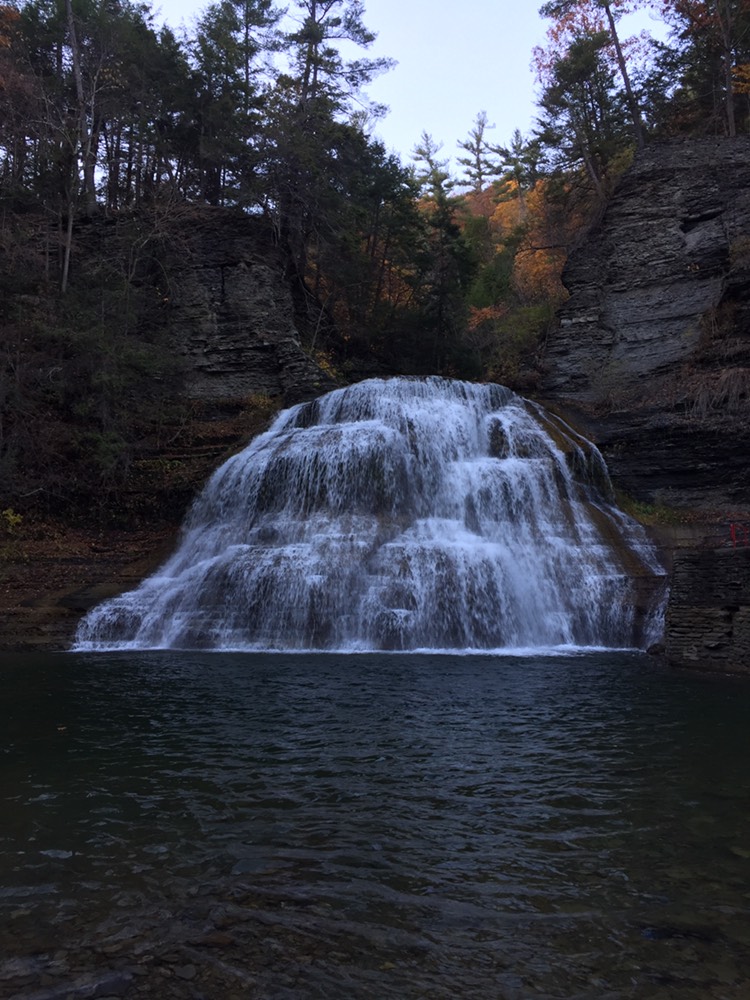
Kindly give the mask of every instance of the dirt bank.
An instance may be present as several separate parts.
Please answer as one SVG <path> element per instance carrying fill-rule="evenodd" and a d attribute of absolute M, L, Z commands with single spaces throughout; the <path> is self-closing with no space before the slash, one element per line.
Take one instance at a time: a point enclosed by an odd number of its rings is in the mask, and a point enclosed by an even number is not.
<path fill-rule="evenodd" d="M 38 649 L 62 650 L 69 646 L 79 619 L 86 610 L 103 599 L 135 585 L 168 555 L 175 541 L 176 527 L 163 524 L 150 529 L 124 530 L 100 529 L 90 531 L 46 519 L 30 526 L 24 525 L 0 541 L 0 651 L 28 651 Z"/>

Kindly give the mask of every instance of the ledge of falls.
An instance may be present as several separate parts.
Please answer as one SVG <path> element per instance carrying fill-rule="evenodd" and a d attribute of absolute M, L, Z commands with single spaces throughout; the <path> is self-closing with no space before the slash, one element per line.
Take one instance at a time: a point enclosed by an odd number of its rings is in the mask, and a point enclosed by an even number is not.
<path fill-rule="evenodd" d="M 218 469 L 195 501 L 174 554 L 137 588 L 95 607 L 80 623 L 74 645 L 79 650 L 185 648 L 219 650 L 508 650 L 572 647 L 645 648 L 660 637 L 666 583 L 656 553 L 640 526 L 615 507 L 605 465 L 597 449 L 560 420 L 502 386 L 430 377 L 367 380 L 281 412 L 268 430 Z"/>

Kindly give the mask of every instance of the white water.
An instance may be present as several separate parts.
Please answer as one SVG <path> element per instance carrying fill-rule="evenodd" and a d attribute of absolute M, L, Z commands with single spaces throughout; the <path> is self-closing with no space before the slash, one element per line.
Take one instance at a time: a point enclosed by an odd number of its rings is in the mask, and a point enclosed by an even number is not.
<path fill-rule="evenodd" d="M 137 589 L 94 608 L 79 625 L 75 646 L 78 650 L 181 648 L 253 650 L 524 649 L 595 646 L 620 648 L 646 646 L 657 637 L 664 576 L 641 528 L 612 505 L 605 466 L 597 450 L 556 419 L 502 387 L 447 380 L 398 378 L 363 382 L 282 412 L 269 430 L 218 469 L 194 504 L 175 554 Z"/>

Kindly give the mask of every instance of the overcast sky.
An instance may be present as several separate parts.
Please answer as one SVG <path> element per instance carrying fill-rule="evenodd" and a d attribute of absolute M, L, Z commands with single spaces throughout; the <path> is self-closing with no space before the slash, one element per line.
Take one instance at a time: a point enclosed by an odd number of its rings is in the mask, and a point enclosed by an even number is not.
<path fill-rule="evenodd" d="M 392 57 L 399 64 L 370 85 L 366 92 L 374 100 L 386 104 L 391 109 L 374 130 L 390 150 L 398 152 L 405 163 L 411 161 L 411 152 L 425 130 L 444 146 L 440 157 L 454 157 L 457 151 L 457 142 L 466 138 L 479 112 L 485 110 L 494 129 L 487 134 L 491 143 L 507 145 L 515 128 L 528 135 L 534 123 L 537 87 L 531 63 L 533 47 L 545 44 L 546 23 L 536 12 L 542 0 L 446 0 L 365 0 L 365 25 L 379 36 L 365 55 Z M 187 23 L 208 4 L 195 0 L 154 0 L 154 8 L 176 29 L 183 21 Z M 641 14 L 634 24 L 638 29 L 655 27 L 647 14 Z"/>

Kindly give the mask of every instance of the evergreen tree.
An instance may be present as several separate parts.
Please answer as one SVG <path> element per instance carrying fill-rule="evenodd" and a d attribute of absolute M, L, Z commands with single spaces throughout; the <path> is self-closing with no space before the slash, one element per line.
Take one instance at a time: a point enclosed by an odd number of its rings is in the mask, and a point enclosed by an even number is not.
<path fill-rule="evenodd" d="M 490 154 L 494 151 L 486 139 L 486 132 L 495 126 L 488 124 L 488 118 L 485 111 L 480 111 L 471 130 L 467 139 L 458 143 L 460 149 L 464 150 L 469 155 L 462 157 L 458 157 L 458 163 L 464 167 L 464 176 L 467 184 L 474 192 L 480 192 L 499 172 L 498 166 Z"/>
<path fill-rule="evenodd" d="M 526 216 L 526 192 L 535 184 L 539 173 L 538 169 L 541 156 L 540 143 L 538 139 L 525 140 L 520 130 L 515 129 L 509 146 L 493 146 L 492 151 L 499 157 L 500 165 L 498 172 L 506 183 L 511 185 L 513 194 L 518 201 L 521 220 Z"/>
<path fill-rule="evenodd" d="M 376 39 L 376 34 L 365 27 L 363 22 L 364 4 L 359 0 L 294 0 L 298 13 L 298 28 L 286 34 L 285 47 L 290 57 L 298 100 L 303 106 L 323 95 L 341 107 L 348 106 L 351 97 L 359 92 L 376 75 L 393 65 L 392 60 L 383 58 L 347 60 L 341 55 L 340 43 L 349 43 L 361 48 L 368 48 Z"/>
<path fill-rule="evenodd" d="M 197 30 L 191 46 L 195 89 L 193 118 L 198 155 L 198 188 L 200 197 L 214 205 L 238 200 L 243 175 L 248 173 L 253 158 L 249 153 L 261 128 L 259 117 L 262 89 L 257 77 L 259 72 L 258 57 L 263 50 L 273 44 L 272 28 L 279 21 L 280 11 L 273 6 L 271 0 L 219 0 L 207 8 L 197 24 Z"/>
<path fill-rule="evenodd" d="M 538 137 L 553 169 L 569 170 L 582 166 L 599 202 L 603 202 L 606 197 L 610 163 L 623 144 L 624 110 L 614 85 L 613 74 L 603 53 L 609 41 L 605 31 L 577 37 L 570 45 L 566 55 L 555 60 L 549 82 L 542 93 L 540 104 L 542 113 Z"/>
<path fill-rule="evenodd" d="M 658 47 L 658 70 L 650 79 L 652 87 L 660 75 L 670 74 L 668 85 L 662 88 L 662 93 L 670 93 L 681 110 L 681 118 L 693 130 L 735 136 L 738 130 L 738 113 L 742 114 L 742 124 L 747 126 L 748 118 L 747 102 L 738 100 L 738 95 L 745 95 L 750 89 L 750 0 L 660 0 L 660 10 L 670 29 L 670 46 Z M 676 66 L 674 57 L 676 52 L 680 58 Z"/>
<path fill-rule="evenodd" d="M 432 136 L 425 131 L 413 149 L 412 156 L 416 163 L 422 166 L 416 170 L 415 176 L 423 194 L 431 200 L 435 206 L 441 209 L 449 210 L 448 198 L 456 183 L 451 177 L 448 167 L 448 159 L 437 159 L 443 145 L 435 142 Z"/>
<path fill-rule="evenodd" d="M 423 132 L 420 141 L 413 150 L 413 157 L 420 166 L 415 175 L 423 193 L 428 240 L 420 263 L 422 277 L 421 300 L 427 345 L 426 359 L 433 370 L 442 370 L 455 366 L 462 347 L 462 337 L 466 323 L 466 296 L 476 270 L 477 261 L 465 241 L 456 218 L 456 201 L 449 196 L 455 184 L 447 168 L 447 161 L 438 158 L 441 148 L 429 133 Z"/>
<path fill-rule="evenodd" d="M 266 104 L 267 119 L 259 167 L 265 174 L 267 194 L 265 206 L 272 218 L 297 278 L 298 305 L 305 312 L 311 264 L 309 253 L 312 242 L 319 242 L 347 186 L 339 183 L 343 146 L 351 136 L 341 123 L 354 121 L 355 101 L 362 101 L 362 88 L 378 73 L 392 65 L 390 59 L 345 59 L 339 47 L 347 43 L 368 48 L 376 37 L 362 23 L 363 5 L 359 0 L 295 0 L 300 15 L 297 28 L 283 36 L 281 43 L 290 71 L 279 76 Z M 357 124 L 348 127 L 361 132 Z"/>
<path fill-rule="evenodd" d="M 561 19 L 575 14 L 578 10 L 583 9 L 593 3 L 594 7 L 604 12 L 611 42 L 614 47 L 618 69 L 623 83 L 637 147 L 642 149 L 645 139 L 642 118 L 637 98 L 633 88 L 617 27 L 615 12 L 618 6 L 624 6 L 622 0 L 571 0 L 549 0 L 539 10 L 540 15 L 547 18 Z M 627 6 L 628 12 L 633 9 L 633 2 L 629 0 Z"/>

